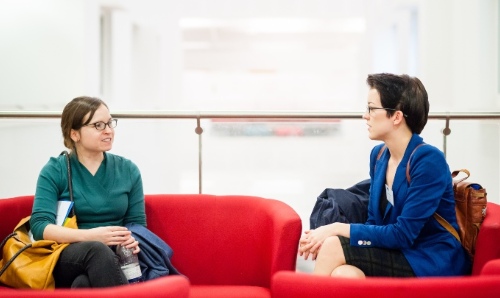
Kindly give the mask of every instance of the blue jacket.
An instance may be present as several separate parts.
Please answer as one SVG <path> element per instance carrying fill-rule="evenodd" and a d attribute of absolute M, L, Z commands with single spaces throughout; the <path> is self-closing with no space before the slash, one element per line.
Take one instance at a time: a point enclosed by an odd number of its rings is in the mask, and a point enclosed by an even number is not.
<path fill-rule="evenodd" d="M 145 280 L 149 280 L 168 275 L 176 275 L 180 274 L 177 270 L 171 263 L 170 258 L 172 257 L 173 251 L 162 239 L 142 225 L 132 223 L 125 226 L 131 231 L 134 238 L 139 241 L 141 250 L 138 256 L 143 278 Z"/>
<path fill-rule="evenodd" d="M 465 250 L 460 243 L 433 218 L 434 211 L 438 213 L 457 229 L 454 197 L 450 170 L 443 153 L 438 149 L 430 145 L 421 146 L 412 154 L 416 146 L 422 143 L 423 139 L 419 135 L 414 134 L 397 169 L 392 187 L 394 199 L 394 205 L 388 203 L 384 213 L 380 211 L 379 207 L 382 195 L 385 190 L 386 171 L 390 154 L 389 150 L 385 150 L 377 161 L 377 156 L 383 144 L 378 145 L 373 148 L 370 157 L 370 173 L 371 181 L 370 196 L 368 208 L 368 221 L 364 224 L 351 224 L 350 233 L 350 242 L 351 246 L 370 247 L 377 247 L 401 250 L 417 276 L 448 276 L 469 274 L 471 269 L 471 262 Z M 406 167 L 411 154 L 410 173 L 411 182 L 409 183 L 406 176 Z"/>
<path fill-rule="evenodd" d="M 318 196 L 316 203 L 310 216 L 310 229 L 315 229 L 321 226 L 333 223 L 333 222 L 352 223 L 364 223 L 367 219 L 367 208 L 369 197 L 370 179 L 366 179 L 346 189 L 336 188 L 335 189 L 327 188 Z"/>

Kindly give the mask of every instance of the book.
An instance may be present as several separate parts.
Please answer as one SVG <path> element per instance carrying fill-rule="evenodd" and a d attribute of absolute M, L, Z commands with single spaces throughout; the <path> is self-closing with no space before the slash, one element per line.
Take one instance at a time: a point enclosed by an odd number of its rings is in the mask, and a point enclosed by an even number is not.
<path fill-rule="evenodd" d="M 56 221 L 56 225 L 63 226 L 65 221 L 69 215 L 71 210 L 73 206 L 73 201 L 59 200 L 57 206 Z"/>

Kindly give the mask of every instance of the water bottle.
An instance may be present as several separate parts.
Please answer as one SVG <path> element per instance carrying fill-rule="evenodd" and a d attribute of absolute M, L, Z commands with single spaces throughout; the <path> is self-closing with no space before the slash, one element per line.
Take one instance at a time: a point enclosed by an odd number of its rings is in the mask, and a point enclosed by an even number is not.
<path fill-rule="evenodd" d="M 142 281 L 142 275 L 137 254 L 133 254 L 133 249 L 129 249 L 124 246 L 118 245 L 116 247 L 116 253 L 119 258 L 119 262 L 122 270 L 129 283 L 130 284 L 140 282 Z"/>

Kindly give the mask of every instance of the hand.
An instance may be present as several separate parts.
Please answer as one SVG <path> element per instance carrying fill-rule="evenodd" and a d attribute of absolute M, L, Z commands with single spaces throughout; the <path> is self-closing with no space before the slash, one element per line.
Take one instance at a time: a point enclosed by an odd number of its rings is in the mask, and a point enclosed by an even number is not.
<path fill-rule="evenodd" d="M 347 224 L 337 223 L 333 223 L 328 225 L 322 226 L 314 230 L 305 231 L 299 242 L 299 253 L 302 257 L 303 254 L 306 261 L 311 254 L 313 260 L 315 260 L 323 242 L 327 238 L 331 236 L 342 235 L 349 235 L 350 226 Z"/>
<path fill-rule="evenodd" d="M 304 259 L 307 260 L 311 254 L 311 256 L 313 261 L 316 259 L 319 248 L 314 252 L 311 252 L 311 250 L 306 248 L 306 245 L 309 245 L 311 242 L 310 237 L 312 230 L 308 230 L 304 232 L 304 234 L 299 241 L 299 254 L 300 256 L 304 256 Z"/>
<path fill-rule="evenodd" d="M 109 246 L 119 245 L 127 241 L 132 237 L 130 232 L 127 228 L 119 226 L 104 226 L 106 227 L 101 227 L 93 228 L 86 231 L 90 234 L 88 236 L 88 240 L 99 241 Z"/>
<path fill-rule="evenodd" d="M 133 249 L 133 253 L 136 254 L 140 252 L 139 242 L 135 240 L 135 238 L 131 235 L 128 239 L 120 244 L 121 245 L 127 247 L 125 248 Z"/>

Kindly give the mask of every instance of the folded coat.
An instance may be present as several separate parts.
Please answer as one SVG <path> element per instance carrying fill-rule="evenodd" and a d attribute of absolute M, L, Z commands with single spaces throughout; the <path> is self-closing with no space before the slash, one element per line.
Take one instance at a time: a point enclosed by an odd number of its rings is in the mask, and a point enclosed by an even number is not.
<path fill-rule="evenodd" d="M 173 265 L 170 260 L 173 254 L 172 248 L 164 241 L 144 226 L 132 223 L 125 226 L 131 231 L 133 236 L 140 244 L 141 251 L 138 256 L 141 269 L 144 280 L 149 280 L 168 275 L 181 275 Z"/>
<path fill-rule="evenodd" d="M 316 203 L 310 216 L 310 228 L 315 229 L 321 226 L 333 223 L 333 222 L 352 223 L 365 223 L 367 219 L 367 210 L 369 197 L 370 179 L 361 181 L 349 188 L 345 189 L 338 189 L 326 188 L 318 197 Z"/>

